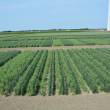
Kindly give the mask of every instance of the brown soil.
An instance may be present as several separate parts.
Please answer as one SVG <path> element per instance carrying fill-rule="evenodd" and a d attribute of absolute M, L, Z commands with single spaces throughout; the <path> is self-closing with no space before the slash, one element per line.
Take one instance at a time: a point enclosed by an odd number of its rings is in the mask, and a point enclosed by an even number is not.
<path fill-rule="evenodd" d="M 51 50 L 64 49 L 76 49 L 89 48 L 110 48 L 110 45 L 85 45 L 81 46 L 63 46 L 49 47 L 26 47 L 12 48 L 0 48 L 0 51 L 12 51 L 16 50 L 25 51 L 30 51 L 43 50 Z"/>
<path fill-rule="evenodd" d="M 22 97 L 24 96 L 20 96 L 14 97 L 16 96 L 5 97 L 1 96 L 0 99 L 0 110 L 110 110 L 110 94 L 99 94 L 97 95 L 87 95 L 71 96 L 49 96 L 51 97 L 47 96 L 46 97 L 38 96 L 30 97 L 26 96 Z"/>

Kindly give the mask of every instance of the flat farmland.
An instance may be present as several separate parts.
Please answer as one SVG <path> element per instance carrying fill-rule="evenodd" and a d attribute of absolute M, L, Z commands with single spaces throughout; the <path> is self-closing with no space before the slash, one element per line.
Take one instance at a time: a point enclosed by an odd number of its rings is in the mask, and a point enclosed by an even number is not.
<path fill-rule="evenodd" d="M 91 31 L 80 31 L 76 32 L 72 31 L 57 31 L 59 32 L 55 31 L 50 32 L 48 31 L 44 32 L 40 31 L 42 32 L 1 32 L 0 35 L 0 48 L 9 48 L 26 47 L 47 47 L 64 46 L 69 46 L 86 45 L 109 45 L 110 43 L 110 33 L 108 32 Z"/>
<path fill-rule="evenodd" d="M 44 96 L 66 95 L 88 94 L 101 93 L 109 93 L 110 91 L 110 49 L 107 49 L 101 48 L 99 49 L 80 49 L 54 50 L 48 51 L 50 50 L 29 51 L 22 52 L 20 51 L 0 52 L 0 94 L 6 96 L 11 95 L 15 95 L 20 96 L 18 95 L 26 96 L 24 95 L 33 96 L 39 95 Z"/>
<path fill-rule="evenodd" d="M 110 33 L 105 31 L 57 31 L 40 31 L 38 32 L 0 32 L 0 110 L 37 110 L 52 110 L 50 109 L 57 110 L 55 109 L 62 110 L 109 110 L 110 108 L 110 48 Z"/>

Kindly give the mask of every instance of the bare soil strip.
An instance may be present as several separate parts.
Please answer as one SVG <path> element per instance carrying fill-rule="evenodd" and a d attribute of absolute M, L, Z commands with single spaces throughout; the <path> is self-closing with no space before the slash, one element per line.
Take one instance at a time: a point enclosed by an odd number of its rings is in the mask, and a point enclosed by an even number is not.
<path fill-rule="evenodd" d="M 0 100 L 0 110 L 110 110 L 110 94 L 99 94 L 97 95 L 87 95 L 71 96 L 53 96 L 49 97 L 49 96 L 44 97 L 38 96 L 30 97 L 26 96 L 22 97 L 24 96 L 20 96 L 2 97 L 1 95 Z"/>
<path fill-rule="evenodd" d="M 97 48 L 110 48 L 110 45 L 84 45 L 82 46 L 63 46 L 49 47 L 26 47 L 12 48 L 0 48 L 0 51 L 13 51 L 17 50 L 22 51 L 31 51 L 44 50 L 51 50 L 64 49 L 81 49 L 85 48 L 83 49 L 88 48 L 94 48 L 92 49 Z"/>

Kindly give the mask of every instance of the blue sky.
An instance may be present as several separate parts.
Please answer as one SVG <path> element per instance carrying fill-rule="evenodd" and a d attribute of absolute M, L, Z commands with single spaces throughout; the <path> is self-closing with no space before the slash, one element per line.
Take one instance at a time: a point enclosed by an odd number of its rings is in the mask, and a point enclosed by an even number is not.
<path fill-rule="evenodd" d="M 6 30 L 19 30 L 38 29 L 43 29 L 62 28 L 87 28 L 85 27 L 92 28 L 105 28 L 107 24 L 107 6 L 108 0 L 0 0 L 0 29 L 1 31 Z"/>

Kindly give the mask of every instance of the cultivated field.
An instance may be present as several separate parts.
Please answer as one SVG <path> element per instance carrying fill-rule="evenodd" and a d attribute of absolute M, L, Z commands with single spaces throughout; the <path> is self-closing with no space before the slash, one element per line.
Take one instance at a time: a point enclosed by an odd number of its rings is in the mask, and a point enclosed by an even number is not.
<path fill-rule="evenodd" d="M 3 33 L 4 32 L 0 33 L 0 47 L 4 48 L 9 47 L 9 48 L 14 47 L 44 47 L 61 46 L 66 46 L 83 45 L 106 45 L 110 44 L 110 33 L 108 32 L 104 32 L 82 31 L 77 32 L 76 30 L 76 32 L 72 31 L 54 31 L 50 32 L 49 31 L 45 32 L 10 32 L 12 33 L 7 32 Z"/>
<path fill-rule="evenodd" d="M 0 71 L 0 94 L 7 95 L 28 95 L 32 96 L 39 95 L 71 95 L 89 93 L 91 93 L 110 92 L 110 49 L 78 49 L 80 50 L 75 49 L 73 49 L 68 50 L 55 50 L 51 51 L 43 50 L 34 52 L 28 51 L 22 52 L 18 51 L 6 52 L 0 52 L 0 66 L 1 64 Z"/>
<path fill-rule="evenodd" d="M 110 100 L 110 32 L 88 31 L 43 31 L 41 32 L 1 32 L 0 35 L 0 110 L 51 110 L 51 108 L 54 110 L 58 109 L 59 110 L 110 110 L 110 104 L 109 106 Z M 10 97 L 3 97 L 8 96 Z"/>

